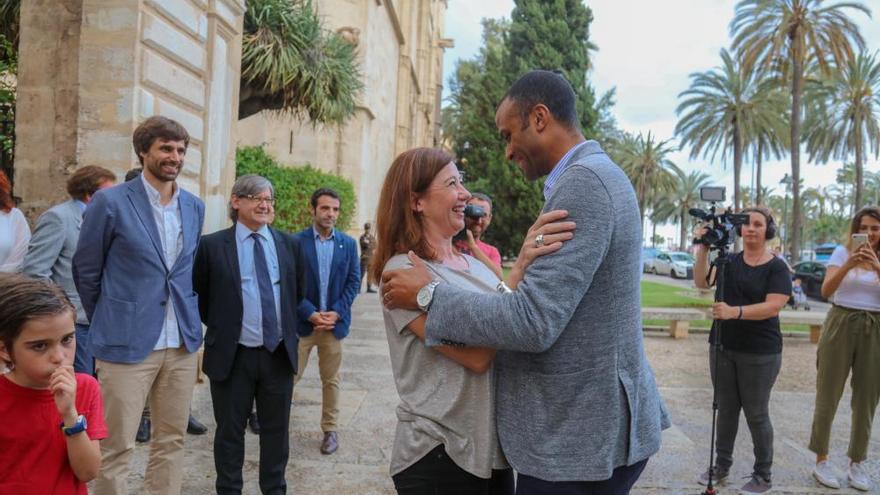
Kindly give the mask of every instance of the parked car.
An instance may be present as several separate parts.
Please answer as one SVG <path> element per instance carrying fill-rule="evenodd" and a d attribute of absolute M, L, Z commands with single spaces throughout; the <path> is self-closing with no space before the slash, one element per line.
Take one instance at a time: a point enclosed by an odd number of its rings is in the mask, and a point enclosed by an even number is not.
<path fill-rule="evenodd" d="M 674 252 L 670 253 L 662 252 L 657 255 L 650 267 L 651 273 L 658 274 L 669 275 L 673 278 L 680 278 L 693 279 L 693 271 L 694 259 L 690 254 L 683 252 Z"/>
<path fill-rule="evenodd" d="M 826 272 L 826 267 L 824 263 L 816 261 L 804 261 L 793 266 L 795 273 L 793 278 L 801 280 L 801 287 L 808 297 L 814 298 L 820 300 L 825 301 L 821 294 L 821 289 Z"/>
<path fill-rule="evenodd" d="M 642 247 L 641 260 L 644 273 L 648 273 L 656 257 L 661 251 L 658 249 L 651 247 Z"/>

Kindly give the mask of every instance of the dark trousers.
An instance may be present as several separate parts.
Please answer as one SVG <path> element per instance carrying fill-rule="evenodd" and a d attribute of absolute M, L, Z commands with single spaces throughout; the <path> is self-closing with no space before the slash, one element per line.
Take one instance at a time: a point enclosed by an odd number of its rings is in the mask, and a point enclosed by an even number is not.
<path fill-rule="evenodd" d="M 398 495 L 514 495 L 513 473 L 511 469 L 499 470 L 494 470 L 491 479 L 480 478 L 460 468 L 447 454 L 442 444 L 434 449 L 410 467 L 392 477 Z"/>
<path fill-rule="evenodd" d="M 282 342 L 273 354 L 262 347 L 256 348 L 238 347 L 229 376 L 226 380 L 220 381 L 211 380 L 211 392 L 217 429 L 214 440 L 214 458 L 217 475 L 216 488 L 218 494 L 241 494 L 243 485 L 242 472 L 245 445 L 244 440 L 246 422 L 255 400 L 261 428 L 260 439 L 259 484 L 263 494 L 286 494 L 285 472 L 289 453 L 289 420 L 292 396 L 294 373 Z"/>
<path fill-rule="evenodd" d="M 769 412 L 769 403 L 771 391 L 781 367 L 782 354 L 757 354 L 723 350 L 719 353 L 717 377 L 715 367 L 715 352 L 714 347 L 710 351 L 710 372 L 717 390 L 718 412 L 717 411 L 716 465 L 723 470 L 729 470 L 733 462 L 733 451 L 739 423 L 740 411 L 744 412 L 753 441 L 755 462 L 752 471 L 767 480 L 771 480 L 771 471 L 773 456 L 773 440 L 774 434 Z"/>
<path fill-rule="evenodd" d="M 371 286 L 369 282 L 368 273 L 369 258 L 360 258 L 361 276 L 361 285 L 363 285 L 366 278 L 366 285 L 363 290 L 366 292 L 371 290 Z"/>
<path fill-rule="evenodd" d="M 76 323 L 75 326 L 75 332 L 76 346 L 74 360 L 74 370 L 78 373 L 83 373 L 94 376 L 94 358 L 88 348 L 88 335 L 89 325 Z"/>
<path fill-rule="evenodd" d="M 600 481 L 574 481 L 556 482 L 546 481 L 526 475 L 517 474 L 517 484 L 516 495 L 624 495 L 628 494 L 647 464 L 647 459 L 628 466 L 622 466 L 615 469 L 609 479 Z"/>

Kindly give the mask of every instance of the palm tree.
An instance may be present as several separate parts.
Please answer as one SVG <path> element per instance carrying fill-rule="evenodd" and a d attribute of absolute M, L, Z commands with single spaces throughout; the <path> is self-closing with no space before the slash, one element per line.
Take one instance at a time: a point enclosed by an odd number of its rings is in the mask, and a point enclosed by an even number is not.
<path fill-rule="evenodd" d="M 249 0 L 243 27 L 239 119 L 266 110 L 305 116 L 313 123 L 341 124 L 354 114 L 357 96 L 363 85 L 357 64 L 355 46 L 340 35 L 325 30 L 311 0 Z"/>
<path fill-rule="evenodd" d="M 721 50 L 722 65 L 708 72 L 691 74 L 691 87 L 678 96 L 683 99 L 676 109 L 677 114 L 683 114 L 675 127 L 675 134 L 680 137 L 682 146 L 691 145 L 691 159 L 701 156 L 713 160 L 720 151 L 722 160 L 732 153 L 734 166 L 734 207 L 738 210 L 741 206 L 741 169 L 746 144 L 751 140 L 772 129 L 777 132 L 786 125 L 781 113 L 779 92 L 754 72 L 745 70 L 726 50 Z"/>
<path fill-rule="evenodd" d="M 846 16 L 845 10 L 853 10 L 865 13 L 870 17 L 870 10 L 858 2 L 852 1 L 825 5 L 824 0 L 740 0 L 736 5 L 734 18 L 730 26 L 734 47 L 746 67 L 757 66 L 763 69 L 776 69 L 790 76 L 791 86 L 790 138 L 792 179 L 798 185 L 801 178 L 800 170 L 801 116 L 805 63 L 814 60 L 822 73 L 830 74 L 829 60 L 833 60 L 841 67 L 845 60 L 853 58 L 852 42 L 860 48 L 864 48 L 864 41 L 855 23 Z M 791 252 L 797 254 L 800 250 L 800 220 L 801 216 L 800 187 L 793 187 L 793 215 L 792 234 L 790 238 Z"/>
<path fill-rule="evenodd" d="M 749 138 L 750 146 L 755 162 L 755 190 L 754 205 L 762 205 L 768 188 L 762 186 L 762 160 L 771 158 L 780 159 L 789 147 L 788 137 L 790 126 L 786 109 L 788 96 L 783 89 L 775 86 L 775 81 L 766 78 L 761 84 L 762 88 L 767 92 L 764 103 L 773 109 L 760 113 L 761 117 L 757 120 Z"/>
<path fill-rule="evenodd" d="M 825 162 L 830 158 L 844 160 L 854 154 L 854 196 L 853 206 L 855 210 L 864 206 L 863 196 L 864 182 L 864 161 L 867 150 L 873 151 L 876 160 L 880 148 L 880 62 L 875 55 L 860 53 L 855 60 L 850 60 L 843 66 L 832 72 L 830 78 L 816 85 L 812 91 L 808 91 L 811 111 L 805 122 L 805 140 L 810 159 Z"/>
<path fill-rule="evenodd" d="M 667 194 L 659 195 L 652 200 L 651 212 L 649 216 L 652 226 L 652 247 L 656 247 L 656 242 L 657 237 L 656 230 L 657 225 L 666 224 L 677 216 L 676 206 L 671 196 Z"/>
<path fill-rule="evenodd" d="M 646 211 L 653 201 L 661 192 L 669 190 L 673 184 L 673 169 L 674 165 L 668 157 L 673 150 L 669 140 L 657 142 L 650 132 L 645 137 L 640 133 L 637 137 L 625 136 L 618 149 L 619 163 L 633 184 L 639 204 L 641 221 L 643 226 Z"/>

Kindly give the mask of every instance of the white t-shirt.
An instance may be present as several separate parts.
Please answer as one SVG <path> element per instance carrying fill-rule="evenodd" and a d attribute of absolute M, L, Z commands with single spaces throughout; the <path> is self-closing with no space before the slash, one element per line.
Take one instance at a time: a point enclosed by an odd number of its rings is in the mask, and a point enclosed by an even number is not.
<path fill-rule="evenodd" d="M 857 267 L 850 270 L 846 275 L 835 292 L 830 299 L 834 304 L 848 308 L 872 311 L 880 311 L 880 279 L 875 271 Z M 828 263 L 829 267 L 842 267 L 850 256 L 846 246 L 838 246 L 834 251 Z"/>
<path fill-rule="evenodd" d="M 31 236 L 30 228 L 22 212 L 18 208 L 13 208 L 8 212 L 0 210 L 0 272 L 18 272 L 23 262 Z"/>

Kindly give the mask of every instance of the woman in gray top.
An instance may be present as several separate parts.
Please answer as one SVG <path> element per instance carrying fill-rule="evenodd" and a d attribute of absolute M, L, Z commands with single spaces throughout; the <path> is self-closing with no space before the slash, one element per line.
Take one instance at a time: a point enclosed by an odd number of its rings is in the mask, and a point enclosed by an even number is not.
<path fill-rule="evenodd" d="M 429 494 L 513 494 L 513 476 L 501 452 L 496 433 L 494 402 L 494 376 L 491 364 L 495 349 L 466 347 L 453 342 L 423 342 L 426 316 L 423 312 L 387 308 L 383 310 L 395 381 L 401 401 L 397 409 L 398 422 L 391 460 L 391 472 L 398 495 Z M 516 263 L 504 283 L 481 262 L 456 250 L 451 239 L 464 228 L 464 207 L 471 194 L 464 188 L 452 156 L 440 150 L 419 147 L 403 153 L 395 159 L 385 179 L 377 210 L 377 245 L 369 277 L 380 281 L 382 272 L 411 265 L 410 252 L 425 260 L 435 277 L 469 291 L 514 290 L 529 263 L 536 257 L 556 251 L 572 236 L 574 222 L 558 222 L 568 214 L 558 210 L 542 215 L 528 233 Z M 534 242 L 538 235 L 543 237 L 543 247 Z"/>

